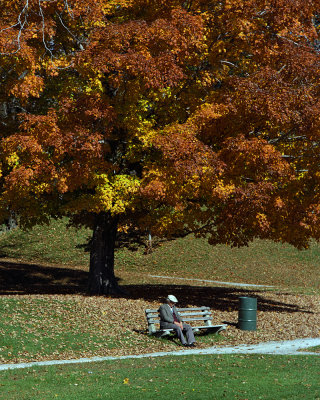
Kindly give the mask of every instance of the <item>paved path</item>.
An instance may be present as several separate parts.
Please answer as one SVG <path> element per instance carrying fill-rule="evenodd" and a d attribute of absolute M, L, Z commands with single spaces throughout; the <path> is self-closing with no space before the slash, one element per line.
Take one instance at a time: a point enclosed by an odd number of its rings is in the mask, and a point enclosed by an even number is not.
<path fill-rule="evenodd" d="M 237 287 L 246 287 L 261 288 L 265 287 L 268 288 L 272 288 L 275 286 L 266 285 L 252 284 L 242 283 L 230 282 L 218 281 L 201 279 L 189 278 L 174 277 L 176 276 L 171 277 L 167 276 L 149 275 L 150 277 L 155 278 L 167 279 L 176 280 L 198 281 L 202 282 L 220 284 L 228 286 Z"/>
<path fill-rule="evenodd" d="M 203 349 L 185 349 L 180 351 L 151 353 L 139 355 L 132 355 L 116 357 L 97 357 L 68 360 L 56 360 L 46 361 L 15 364 L 0 364 L 0 371 L 12 369 L 18 369 L 39 366 L 45 366 L 67 364 L 84 363 L 97 362 L 110 360 L 129 359 L 151 357 L 169 356 L 194 355 L 223 354 L 263 354 L 286 355 L 315 355 L 320 356 L 320 353 L 315 353 L 306 351 L 297 351 L 300 349 L 307 349 L 308 347 L 319 346 L 320 344 L 320 338 L 308 338 L 304 339 L 298 339 L 290 341 L 285 341 L 261 343 L 256 345 L 243 345 L 223 347 L 214 347 Z"/>

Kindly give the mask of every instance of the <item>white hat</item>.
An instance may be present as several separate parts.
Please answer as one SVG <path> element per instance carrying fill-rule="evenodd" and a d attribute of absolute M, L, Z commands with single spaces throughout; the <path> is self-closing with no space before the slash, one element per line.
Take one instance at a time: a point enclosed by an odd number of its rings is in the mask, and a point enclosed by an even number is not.
<path fill-rule="evenodd" d="M 173 295 L 168 295 L 167 300 L 173 303 L 177 303 L 178 302 L 177 298 Z"/>

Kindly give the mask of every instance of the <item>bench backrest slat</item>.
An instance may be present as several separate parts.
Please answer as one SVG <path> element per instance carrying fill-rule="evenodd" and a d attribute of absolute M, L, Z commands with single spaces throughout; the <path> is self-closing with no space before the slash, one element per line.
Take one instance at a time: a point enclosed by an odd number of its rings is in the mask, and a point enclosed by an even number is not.
<path fill-rule="evenodd" d="M 188 308 L 179 308 L 177 307 L 178 312 L 183 311 L 199 311 L 210 310 L 210 308 L 205 306 L 200 306 L 202 307 Z M 157 313 L 158 311 L 158 309 L 145 309 L 146 313 Z"/>
<path fill-rule="evenodd" d="M 211 312 L 210 311 L 207 311 L 203 312 L 197 312 L 199 313 L 191 312 L 192 313 L 185 312 L 181 312 L 179 313 L 181 317 L 190 316 L 198 316 L 211 315 Z"/>
<path fill-rule="evenodd" d="M 210 322 L 209 321 L 213 320 L 213 318 L 209 316 L 210 317 L 200 317 L 196 318 L 198 317 L 192 318 L 182 318 L 183 323 L 185 321 L 197 321 L 199 320 L 206 321 Z"/>
<path fill-rule="evenodd" d="M 179 313 L 182 318 L 186 317 L 195 316 L 200 316 L 198 317 L 205 316 L 210 316 L 212 315 L 211 312 L 206 312 L 192 313 L 182 312 L 184 313 Z M 146 315 L 147 319 L 159 318 L 159 314 L 157 313 L 149 313 Z"/>
<path fill-rule="evenodd" d="M 181 318 L 183 322 L 184 321 L 208 321 L 213 320 L 213 318 L 209 316 L 210 317 L 203 317 L 185 318 Z M 160 319 L 154 318 L 150 319 L 148 319 L 148 322 L 149 324 L 160 323 Z"/>
<path fill-rule="evenodd" d="M 212 326 L 212 313 L 209 307 L 204 306 L 200 307 L 178 308 L 177 309 L 183 322 L 189 321 L 187 322 L 198 321 L 205 321 L 206 326 Z M 157 330 L 155 325 L 160 323 L 159 309 L 146 309 L 145 311 L 148 324 L 148 329 L 150 334 L 155 333 Z"/>

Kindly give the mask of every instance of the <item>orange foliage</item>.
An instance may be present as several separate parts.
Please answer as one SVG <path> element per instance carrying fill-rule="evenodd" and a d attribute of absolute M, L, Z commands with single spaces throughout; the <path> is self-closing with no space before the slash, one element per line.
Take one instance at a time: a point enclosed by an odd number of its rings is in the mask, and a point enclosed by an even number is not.
<path fill-rule="evenodd" d="M 299 247 L 306 246 L 311 237 L 320 238 L 319 162 L 318 157 L 320 118 L 318 79 L 319 74 L 318 15 L 319 2 L 302 0 L 287 1 L 231 0 L 220 2 L 207 0 L 183 1 L 174 0 L 158 1 L 149 0 L 95 1 L 57 0 L 46 2 L 2 1 L 0 8 L 0 37 L 1 121 L 4 128 L 0 138 L 1 217 L 5 217 L 9 210 L 14 210 L 25 224 L 33 224 L 45 216 L 108 212 L 126 226 L 134 225 L 160 235 L 168 235 L 193 231 L 200 235 L 209 235 L 211 243 L 246 244 L 255 237 L 286 241 Z"/>

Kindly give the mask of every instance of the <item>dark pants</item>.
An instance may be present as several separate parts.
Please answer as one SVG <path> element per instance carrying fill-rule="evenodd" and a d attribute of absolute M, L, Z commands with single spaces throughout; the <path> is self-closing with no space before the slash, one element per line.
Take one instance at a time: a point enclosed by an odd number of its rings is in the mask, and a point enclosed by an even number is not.
<path fill-rule="evenodd" d="M 195 342 L 194 334 L 191 326 L 188 324 L 183 323 L 183 330 L 175 324 L 166 322 L 160 324 L 160 328 L 163 329 L 174 329 L 178 337 L 182 344 L 183 345 L 187 343 L 190 344 Z M 183 332 L 186 334 L 186 340 L 183 334 Z"/>

